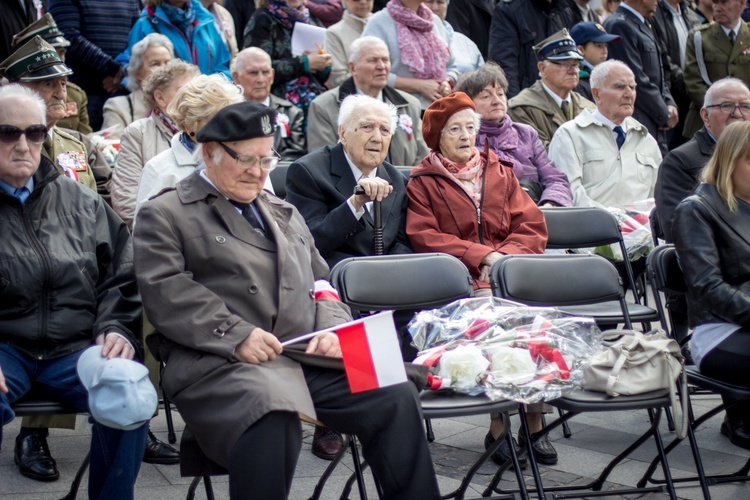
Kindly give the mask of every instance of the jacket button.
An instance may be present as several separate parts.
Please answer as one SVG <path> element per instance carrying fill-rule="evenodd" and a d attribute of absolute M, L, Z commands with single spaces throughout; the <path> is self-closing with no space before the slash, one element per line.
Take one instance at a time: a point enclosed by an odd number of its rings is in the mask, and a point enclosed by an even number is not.
<path fill-rule="evenodd" d="M 252 284 L 252 285 L 248 287 L 248 292 L 251 294 L 255 294 L 258 292 L 259 288 L 256 284 Z"/>
<path fill-rule="evenodd" d="M 218 243 L 223 244 L 226 242 L 226 238 L 222 236 L 216 236 L 215 239 Z"/>

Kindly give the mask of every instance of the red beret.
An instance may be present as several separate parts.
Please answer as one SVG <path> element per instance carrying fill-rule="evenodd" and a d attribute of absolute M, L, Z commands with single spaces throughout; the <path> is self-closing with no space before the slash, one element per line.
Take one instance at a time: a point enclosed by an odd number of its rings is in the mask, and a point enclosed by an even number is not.
<path fill-rule="evenodd" d="M 471 98 L 466 94 L 462 92 L 455 92 L 448 96 L 434 101 L 426 110 L 423 117 L 422 131 L 424 140 L 427 146 L 432 150 L 439 150 L 440 134 L 446 123 L 452 115 L 461 110 L 468 108 L 476 111 L 476 108 Z"/>

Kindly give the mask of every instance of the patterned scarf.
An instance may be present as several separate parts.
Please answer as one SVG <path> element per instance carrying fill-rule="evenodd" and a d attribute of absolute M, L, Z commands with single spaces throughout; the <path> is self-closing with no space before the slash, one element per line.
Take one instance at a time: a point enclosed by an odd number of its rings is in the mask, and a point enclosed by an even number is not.
<path fill-rule="evenodd" d="M 192 6 L 192 1 L 186 3 L 184 9 L 172 5 L 164 2 L 161 6 L 169 21 L 185 34 L 188 40 L 192 40 L 193 33 L 195 28 L 196 16 L 195 12 Z"/>
<path fill-rule="evenodd" d="M 412 10 L 404 7 L 400 0 L 390 0 L 386 8 L 396 23 L 396 28 L 401 59 L 410 69 L 416 78 L 443 81 L 446 77 L 446 67 L 450 58 L 449 48 L 445 41 L 432 32 L 433 25 L 432 11 L 423 4 L 420 5 L 416 13 Z"/>
<path fill-rule="evenodd" d="M 158 108 L 153 108 L 151 111 L 154 116 L 170 131 L 171 135 L 173 135 L 179 132 L 179 129 L 172 119 L 164 113 Z"/>
<path fill-rule="evenodd" d="M 297 8 L 294 8 L 288 5 L 285 0 L 268 0 L 267 10 L 287 28 L 291 30 L 296 22 L 301 22 L 309 24 L 310 20 L 310 15 L 308 10 L 304 3 Z"/>
<path fill-rule="evenodd" d="M 433 150 L 428 154 L 427 161 L 430 165 L 447 170 L 474 201 L 477 206 L 481 203 L 481 199 L 482 195 L 481 190 L 483 170 L 483 160 L 478 148 L 473 148 L 472 156 L 466 164 L 458 164 L 445 157 L 440 153 Z"/>

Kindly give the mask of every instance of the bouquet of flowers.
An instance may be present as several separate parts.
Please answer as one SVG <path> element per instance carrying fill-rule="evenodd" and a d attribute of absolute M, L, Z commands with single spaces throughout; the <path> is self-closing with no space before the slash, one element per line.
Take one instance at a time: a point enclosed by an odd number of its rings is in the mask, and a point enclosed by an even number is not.
<path fill-rule="evenodd" d="M 492 400 L 507 399 L 528 403 L 554 399 L 569 391 L 579 388 L 583 377 L 583 369 L 591 356 L 602 349 L 601 333 L 591 318 L 572 317 L 553 308 L 529 307 L 494 298 L 461 299 L 442 308 L 418 313 L 408 326 L 414 344 L 420 351 L 414 363 L 429 366 L 428 386 L 431 390 L 448 389 L 471 395 L 484 393 Z"/>

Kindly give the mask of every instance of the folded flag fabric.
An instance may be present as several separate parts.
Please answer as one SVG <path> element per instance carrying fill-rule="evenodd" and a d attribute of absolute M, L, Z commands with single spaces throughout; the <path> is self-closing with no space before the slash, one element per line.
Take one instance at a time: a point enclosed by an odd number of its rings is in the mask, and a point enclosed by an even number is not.
<path fill-rule="evenodd" d="M 343 359 L 344 366 L 352 393 L 357 393 L 406 382 L 407 378 L 401 354 L 398 336 L 393 319 L 392 311 L 385 311 L 344 325 L 332 328 L 338 336 Z"/>

